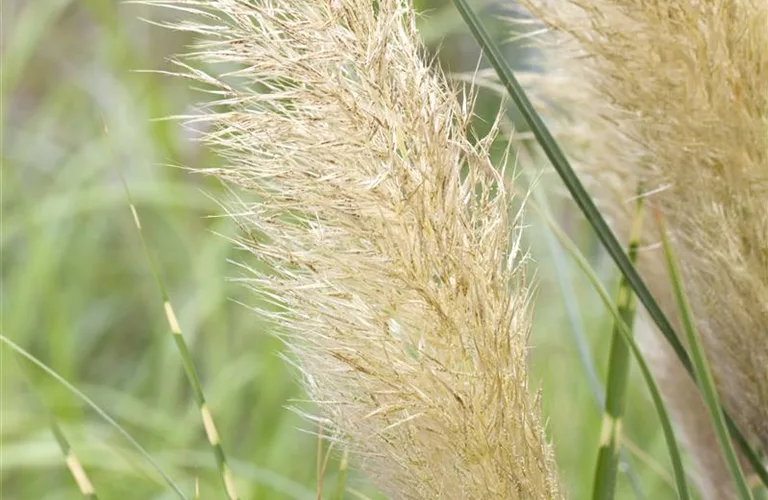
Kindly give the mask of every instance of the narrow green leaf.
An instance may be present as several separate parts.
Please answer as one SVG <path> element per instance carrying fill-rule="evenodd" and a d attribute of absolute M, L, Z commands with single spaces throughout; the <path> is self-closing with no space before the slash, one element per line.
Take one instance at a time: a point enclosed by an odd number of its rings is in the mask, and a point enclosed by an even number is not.
<path fill-rule="evenodd" d="M 606 401 L 592 495 L 593 500 L 609 500 L 614 497 L 618 467 L 622 425 L 626 403 L 626 390 L 629 372 L 629 351 L 626 342 L 622 339 L 619 324 L 613 326 L 606 393 Z M 635 303 L 633 291 L 622 275 L 619 280 L 617 304 L 618 310 L 624 324 L 628 325 L 631 335 L 635 312 Z M 629 258 L 633 265 L 636 261 L 642 226 L 643 198 L 638 196 L 629 244 Z"/>
<path fill-rule="evenodd" d="M 690 496 L 682 463 L 680 451 L 673 430 L 671 420 L 664 404 L 657 384 L 642 354 L 633 337 L 630 329 L 612 302 L 608 293 L 586 259 L 566 234 L 546 214 L 540 213 L 555 235 L 565 248 L 573 257 L 586 276 L 613 317 L 619 333 L 637 362 L 642 376 L 649 390 L 654 406 L 657 410 L 672 464 L 679 500 L 688 500 Z M 536 209 L 536 204 L 530 204 Z"/>
<path fill-rule="evenodd" d="M 183 500 L 187 500 L 187 498 L 181 490 L 173 481 L 162 469 L 145 448 L 120 425 L 104 410 L 91 399 L 44 363 L 1 333 L 0 336 L 0 342 L 22 357 L 27 359 L 47 374 L 57 381 L 87 405 L 111 426 L 127 439 L 137 450 L 153 467 L 160 475 L 169 487 Z"/>
<path fill-rule="evenodd" d="M 170 330 L 181 359 L 184 370 L 200 412 L 204 431 L 215 458 L 228 500 L 235 500 L 239 498 L 233 476 L 227 461 L 213 417 L 212 413 L 204 395 L 199 378 L 179 323 L 169 298 L 166 287 L 158 270 L 143 233 L 140 219 L 132 198 L 128 185 L 121 171 L 118 171 L 124 188 L 127 201 L 147 259 L 159 289 L 163 303 L 163 307 Z"/>
<path fill-rule="evenodd" d="M 45 403 L 38 393 L 32 379 L 29 375 L 24 365 L 24 361 L 17 353 L 16 357 L 18 364 L 23 376 L 40 405 L 48 414 L 50 427 L 53 435 L 60 449 L 65 460 L 65 463 L 77 486 L 82 496 L 88 500 L 97 500 L 97 496 L 93 484 L 79 459 L 71 446 L 59 424 L 54 413 Z"/>
<path fill-rule="evenodd" d="M 673 254 L 661 215 L 657 215 L 658 222 L 665 259 L 672 284 L 680 315 L 681 322 L 686 335 L 696 378 L 703 396 L 706 406 L 715 430 L 717 440 L 740 499 L 751 500 L 752 495 L 739 463 L 735 450 L 729 436 L 719 398 L 714 381 L 698 330 L 695 326 L 687 297 L 683 287 L 682 280 L 675 256 Z"/>
<path fill-rule="evenodd" d="M 489 35 L 475 13 L 469 6 L 466 0 L 452 0 L 490 62 L 496 71 L 502 83 L 525 119 L 543 150 L 602 243 L 633 290 L 673 349 L 688 373 L 693 377 L 693 370 L 690 359 L 666 316 L 658 305 L 644 282 L 630 261 L 591 198 L 576 175 L 559 146 L 534 108 L 503 56 L 498 46 Z M 735 440 L 741 448 L 745 457 L 764 484 L 768 487 L 768 471 L 757 454 L 726 412 L 725 421 Z"/>
<path fill-rule="evenodd" d="M 576 346 L 580 361 L 585 371 L 593 400 L 598 411 L 603 412 L 605 407 L 604 390 L 598 376 L 587 338 L 583 328 L 581 316 L 577 306 L 578 301 L 575 295 L 567 267 L 564 253 L 559 243 L 551 231 L 545 228 L 544 235 L 560 289 L 563 296 L 567 316 L 570 326 L 569 330 Z M 631 466 L 627 452 L 622 445 L 619 451 L 619 459 L 633 491 L 638 499 L 644 499 L 640 478 Z M 539 185 L 531 186 L 533 198 L 537 204 L 539 210 L 544 210 L 547 214 L 551 213 L 546 195 Z M 523 192 L 522 197 L 526 197 Z M 529 185 L 531 180 L 529 176 Z M 518 151 L 522 153 L 526 151 Z"/>
<path fill-rule="evenodd" d="M 332 496 L 333 500 L 343 500 L 346 487 L 346 482 L 348 463 L 348 451 L 349 450 L 345 449 L 342 456 L 339 466 L 337 477 L 337 481 L 336 486 L 333 497 Z"/>
<path fill-rule="evenodd" d="M 85 499 L 92 500 L 97 500 L 98 497 L 91 481 L 79 459 L 70 445 L 54 417 L 53 416 L 50 424 L 52 432 L 64 456 L 66 465 L 74 479 L 80 492 Z"/>

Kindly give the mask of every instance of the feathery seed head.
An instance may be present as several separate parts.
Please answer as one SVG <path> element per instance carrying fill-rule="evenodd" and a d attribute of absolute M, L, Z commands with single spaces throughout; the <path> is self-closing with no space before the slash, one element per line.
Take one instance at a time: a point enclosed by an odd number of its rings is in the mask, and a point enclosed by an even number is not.
<path fill-rule="evenodd" d="M 466 136 L 471 111 L 423 61 L 410 2 L 403 0 L 258 1 L 217 0 L 208 2 L 174 1 L 171 5 L 197 14 L 198 22 L 178 26 L 205 36 L 191 57 L 202 63 L 231 65 L 231 71 L 212 76 L 186 66 L 186 75 L 211 85 L 218 99 L 201 119 L 212 125 L 204 139 L 226 159 L 228 166 L 211 173 L 258 196 L 234 211 L 244 233 L 240 244 L 269 266 L 250 280 L 255 291 L 277 307 L 265 313 L 277 322 L 303 373 L 309 395 L 321 408 L 325 420 L 357 452 L 362 466 L 382 488 L 397 498 L 558 498 L 559 489 L 537 402 L 527 387 L 526 346 L 530 325 L 528 288 L 521 265 L 518 219 L 509 217 L 509 199 L 487 153 L 493 135 L 474 145 Z"/>
<path fill-rule="evenodd" d="M 618 232 L 628 232 L 632 198 L 640 184 L 647 193 L 648 205 L 662 210 L 683 268 L 685 284 L 723 401 L 741 428 L 768 447 L 768 220 L 768 4 L 759 0 L 672 1 L 668 0 L 522 0 L 552 30 L 553 78 L 547 83 L 548 98 L 573 111 L 573 117 L 564 121 L 577 124 L 564 134 L 597 200 L 612 214 Z M 672 317 L 675 309 L 659 252 L 646 251 L 639 261 L 650 286 Z M 671 400 L 683 413 L 689 404 L 675 404 L 685 400 L 700 409 L 698 395 L 685 394 L 690 386 L 680 381 L 680 368 L 662 367 L 664 374 L 679 373 L 665 385 Z M 702 429 L 688 428 L 688 441 L 695 441 Z M 707 462 L 706 448 L 693 446 L 699 459 Z M 645 243 L 654 243 L 658 238 L 650 228 Z M 664 364 L 676 363 L 671 356 L 663 355 Z M 681 420 L 696 421 L 690 414 Z"/>

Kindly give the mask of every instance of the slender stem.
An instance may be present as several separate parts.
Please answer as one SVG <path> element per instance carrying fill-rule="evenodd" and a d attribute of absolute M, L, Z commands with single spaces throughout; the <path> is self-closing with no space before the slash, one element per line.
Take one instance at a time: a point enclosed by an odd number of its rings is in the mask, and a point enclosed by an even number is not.
<path fill-rule="evenodd" d="M 346 487 L 346 481 L 348 465 L 348 450 L 344 449 L 340 463 L 337 477 L 337 481 L 335 491 L 333 496 L 333 500 L 343 500 Z"/>
<path fill-rule="evenodd" d="M 163 470 L 144 447 L 124 428 L 113 418 L 90 398 L 81 391 L 44 363 L 4 335 L 0 333 L 0 342 L 20 356 L 28 360 L 48 375 L 64 386 L 68 390 L 88 406 L 106 422 L 115 429 L 146 459 L 165 482 L 182 500 L 187 500 L 187 498 L 181 490 Z"/>
<path fill-rule="evenodd" d="M 205 433 L 213 452 L 226 493 L 229 500 L 235 500 L 239 498 L 233 476 L 227 461 L 213 417 L 212 413 L 204 395 L 198 374 L 193 362 L 179 323 L 171 303 L 167 289 L 159 272 L 143 233 L 141 222 L 129 188 L 121 170 L 117 169 L 123 185 L 126 197 L 144 252 L 161 295 L 165 316 L 181 359 L 181 362 L 200 412 Z"/>
<path fill-rule="evenodd" d="M 752 494 L 745 478 L 726 426 L 722 408 L 708 361 L 705 353 L 700 335 L 694 323 L 687 296 L 684 290 L 677 262 L 670 245 L 667 233 L 664 227 L 663 220 L 659 212 L 657 216 L 666 263 L 680 314 L 681 323 L 686 334 L 695 374 L 697 380 L 715 431 L 718 444 L 725 459 L 727 467 L 733 479 L 739 498 L 746 500 L 752 499 Z"/>
<path fill-rule="evenodd" d="M 92 500 L 97 500 L 97 495 L 95 490 L 93 484 L 58 423 L 55 415 L 51 409 L 47 406 L 37 392 L 32 378 L 23 365 L 24 361 L 17 353 L 17 363 L 32 392 L 36 397 L 41 407 L 45 409 L 48 414 L 50 429 L 64 457 L 66 465 L 70 472 L 81 494 L 85 499 Z"/>
<path fill-rule="evenodd" d="M 630 329 L 624 321 L 618 310 L 613 304 L 608 293 L 586 259 L 566 234 L 549 218 L 545 216 L 545 220 L 566 249 L 573 257 L 591 283 L 606 307 L 613 317 L 619 332 L 629 348 L 638 365 L 642 376 L 648 388 L 653 404 L 657 411 L 673 468 L 677 488 L 678 498 L 682 500 L 688 500 L 690 496 L 680 453 L 670 419 L 657 384 L 642 354 L 633 337 Z"/>
<path fill-rule="evenodd" d="M 626 342 L 622 339 L 619 324 L 614 323 L 611 339 L 611 345 L 606 393 L 606 402 L 595 474 L 592 499 L 597 500 L 609 500 L 614 498 L 619 460 L 622 424 L 626 403 L 626 393 L 629 371 L 629 350 Z M 634 295 L 630 286 L 622 276 L 619 281 L 617 307 L 623 322 L 629 326 L 631 335 L 635 312 L 635 304 Z M 643 197 L 638 197 L 630 239 L 628 256 L 631 262 L 636 262 L 642 225 Z"/>

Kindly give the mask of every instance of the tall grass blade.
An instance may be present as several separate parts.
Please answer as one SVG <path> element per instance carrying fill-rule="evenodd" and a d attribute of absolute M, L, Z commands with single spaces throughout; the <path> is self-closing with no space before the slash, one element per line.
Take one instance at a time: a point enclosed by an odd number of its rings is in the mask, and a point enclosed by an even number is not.
<path fill-rule="evenodd" d="M 119 172 L 129 206 L 132 213 L 134 222 L 153 275 L 160 291 L 166 318 L 182 362 L 182 364 L 200 412 L 205 433 L 209 443 L 212 448 L 228 500 L 235 500 L 239 498 L 233 476 L 227 461 L 213 417 L 204 395 L 197 372 L 194 365 L 187 345 L 184 339 L 181 328 L 171 304 L 167 290 L 150 251 L 142 230 L 141 222 L 127 183 L 123 175 Z"/>
<path fill-rule="evenodd" d="M 333 500 L 343 500 L 346 488 L 346 484 L 348 465 L 348 451 L 349 450 L 345 449 L 342 455 L 337 476 L 337 481 L 335 491 L 334 490 Z"/>
<path fill-rule="evenodd" d="M 618 241 L 580 181 L 557 143 L 534 108 L 503 56 L 498 46 L 489 35 L 475 13 L 469 6 L 466 0 L 452 0 L 497 73 L 502 83 L 525 119 L 543 150 L 602 243 L 633 290 L 673 349 L 688 373 L 693 377 L 693 370 L 690 359 L 666 316 L 656 302 L 645 283 L 629 260 Z M 735 439 L 742 449 L 745 457 L 766 486 L 768 486 L 768 472 L 757 454 L 726 412 L 725 420 Z"/>
<path fill-rule="evenodd" d="M 683 285 L 676 258 L 673 254 L 660 212 L 657 217 L 665 259 L 679 311 L 681 322 L 687 338 L 695 375 L 716 433 L 717 440 L 729 471 L 733 479 L 739 498 L 747 500 L 752 499 L 752 494 L 745 478 L 733 445 L 729 436 L 718 394 L 716 390 L 714 380 L 703 347 L 701 338 L 694 324 L 690 307 Z"/>
<path fill-rule="evenodd" d="M 23 364 L 24 360 L 17 355 L 17 363 L 28 385 L 30 386 L 32 394 L 36 397 L 40 405 L 48 414 L 51 431 L 64 457 L 66 465 L 76 484 L 82 496 L 89 500 L 97 500 L 97 496 L 93 484 L 58 423 L 55 415 L 39 395 L 32 380 Z"/>
<path fill-rule="evenodd" d="M 89 500 L 97 500 L 98 497 L 92 483 L 79 459 L 71 447 L 56 420 L 52 418 L 50 425 L 53 434 L 64 456 L 67 467 L 73 477 L 82 496 Z"/>
<path fill-rule="evenodd" d="M 614 498 L 619 461 L 622 421 L 626 405 L 626 393 L 629 371 L 629 351 L 627 344 L 621 336 L 620 327 L 616 322 L 613 327 L 606 392 L 605 407 L 592 496 L 593 500 L 608 500 Z M 617 306 L 622 321 L 629 327 L 631 335 L 635 314 L 635 303 L 633 291 L 622 275 L 619 280 Z M 642 224 L 643 198 L 638 196 L 630 238 L 628 256 L 633 265 L 636 261 Z"/>
<path fill-rule="evenodd" d="M 688 500 L 690 496 L 682 463 L 680 451 L 675 437 L 670 418 L 662 399 L 659 389 L 643 356 L 632 335 L 630 328 L 624 321 L 618 309 L 614 306 L 608 293 L 584 256 L 570 239 L 547 214 L 539 211 L 545 221 L 566 250 L 571 254 L 590 282 L 613 317 L 615 326 L 638 364 L 643 378 L 649 390 L 654 406 L 658 413 L 673 469 L 679 500 Z M 538 209 L 535 203 L 531 203 L 534 209 Z"/>
<path fill-rule="evenodd" d="M 604 389 L 598 375 L 597 370 L 584 329 L 581 316 L 567 267 L 565 254 L 553 233 L 545 225 L 543 233 L 563 300 L 567 319 L 578 354 L 580 363 L 584 369 L 592 398 L 599 411 L 603 410 L 605 404 Z M 552 217 L 549 201 L 546 194 L 537 181 L 524 170 L 531 194 L 537 205 L 539 211 L 544 211 L 548 217 Z M 525 155 L 525 161 L 533 164 L 534 160 L 527 148 L 523 147 L 518 151 L 518 155 Z"/>
<path fill-rule="evenodd" d="M 44 363 L 20 346 L 2 334 L 0 334 L 0 342 L 19 355 L 31 362 L 40 369 L 57 381 L 87 405 L 104 420 L 128 440 L 133 445 L 143 458 L 147 460 L 160 475 L 166 484 L 183 500 L 187 500 L 187 498 L 181 490 L 173 481 L 162 469 L 145 448 L 134 438 L 104 410 L 91 399 Z"/>
<path fill-rule="evenodd" d="M 592 397 L 596 407 L 600 412 L 604 411 L 605 405 L 604 389 L 599 379 L 578 308 L 574 291 L 570 280 L 563 250 L 552 232 L 545 227 L 544 235 L 560 289 L 564 299 L 564 303 L 571 333 L 582 365 L 586 374 Z M 640 479 L 630 464 L 628 455 L 623 447 L 619 449 L 619 459 L 636 497 L 640 499 L 644 499 Z M 533 198 L 540 210 L 546 210 L 547 214 L 551 214 L 546 194 L 536 185 L 531 188 Z"/>

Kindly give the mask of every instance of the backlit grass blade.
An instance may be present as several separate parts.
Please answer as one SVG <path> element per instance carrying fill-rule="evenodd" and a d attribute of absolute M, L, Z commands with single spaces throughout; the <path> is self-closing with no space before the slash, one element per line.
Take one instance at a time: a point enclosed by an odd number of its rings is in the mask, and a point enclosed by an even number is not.
<path fill-rule="evenodd" d="M 133 202 L 126 180 L 120 171 L 120 177 L 124 187 L 126 196 L 141 243 L 160 292 L 167 321 L 182 362 L 182 364 L 200 412 L 205 433 L 214 454 L 228 499 L 235 500 L 239 498 L 233 476 L 227 461 L 213 417 L 204 395 L 197 372 L 193 363 L 179 323 L 171 304 L 167 290 L 158 270 L 143 234 L 142 228 L 138 212 Z"/>
<path fill-rule="evenodd" d="M 693 377 L 693 370 L 690 359 L 666 316 L 658 305 L 644 282 L 630 261 L 591 198 L 586 191 L 557 143 L 534 108 L 503 56 L 498 46 L 490 36 L 475 13 L 469 6 L 467 0 L 452 0 L 490 62 L 496 71 L 501 82 L 517 106 L 543 150 L 602 243 L 633 290 L 673 349 L 688 373 Z M 726 412 L 725 420 L 735 440 L 741 447 L 744 455 L 764 484 L 768 487 L 768 472 L 759 457 Z"/>
<path fill-rule="evenodd" d="M 619 461 L 622 421 L 626 405 L 626 393 L 629 371 L 629 350 L 626 342 L 622 339 L 619 324 L 614 324 L 611 341 L 605 403 L 605 407 L 592 496 L 593 500 L 608 500 L 614 498 Z M 631 335 L 635 314 L 635 304 L 634 293 L 622 275 L 619 281 L 617 307 L 622 320 L 629 328 Z M 643 198 L 638 196 L 630 238 L 628 256 L 633 265 L 636 261 L 642 225 Z"/>
<path fill-rule="evenodd" d="M 87 405 L 111 426 L 127 439 L 136 449 L 152 466 L 160 475 L 168 486 L 183 500 L 187 500 L 187 498 L 181 490 L 173 481 L 162 469 L 145 448 L 137 441 L 116 421 L 91 399 L 44 363 L 11 340 L 4 335 L 0 334 L 0 341 L 6 346 L 20 356 L 28 360 L 57 381 Z"/>
<path fill-rule="evenodd" d="M 637 363 L 659 417 L 673 469 L 679 500 L 688 500 L 690 496 L 682 463 L 680 451 L 675 437 L 670 418 L 662 399 L 660 391 L 642 354 L 633 337 L 630 329 L 613 303 L 608 293 L 586 259 L 566 234 L 546 214 L 539 212 L 567 251 L 571 254 L 590 282 L 613 317 L 618 332 L 626 343 Z M 535 204 L 531 205 L 536 208 Z"/>
<path fill-rule="evenodd" d="M 702 341 L 694 322 L 687 297 L 683 287 L 682 280 L 676 259 L 672 251 L 666 230 L 665 230 L 662 217 L 659 213 L 657 217 L 665 259 L 680 315 L 681 323 L 687 339 L 696 378 L 716 433 L 717 440 L 729 471 L 733 479 L 739 498 L 748 500 L 752 498 L 751 492 L 739 463 L 735 450 L 729 436 L 719 398 L 711 371 L 703 347 Z"/>

